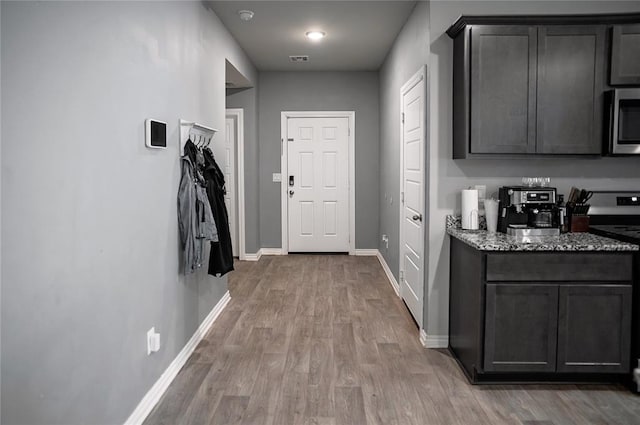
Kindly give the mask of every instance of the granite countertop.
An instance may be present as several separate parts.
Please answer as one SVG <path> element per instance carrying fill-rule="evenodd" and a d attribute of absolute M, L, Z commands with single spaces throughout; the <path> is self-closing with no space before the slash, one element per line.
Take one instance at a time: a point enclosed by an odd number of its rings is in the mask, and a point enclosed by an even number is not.
<path fill-rule="evenodd" d="M 502 233 L 489 233 L 485 230 L 464 230 L 459 227 L 459 221 L 456 217 L 448 216 L 447 221 L 447 233 L 478 250 L 487 251 L 638 251 L 640 246 L 588 233 L 569 233 L 553 236 L 520 238 Z"/>

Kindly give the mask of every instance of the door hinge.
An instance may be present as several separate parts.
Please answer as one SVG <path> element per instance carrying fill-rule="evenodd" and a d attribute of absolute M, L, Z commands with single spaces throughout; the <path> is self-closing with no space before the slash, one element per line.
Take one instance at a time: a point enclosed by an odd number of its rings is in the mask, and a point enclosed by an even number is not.
<path fill-rule="evenodd" d="M 348 129 L 348 136 L 350 136 L 351 135 L 350 126 Z"/>
<path fill-rule="evenodd" d="M 403 192 L 401 192 L 401 203 L 404 204 L 405 198 L 405 193 Z"/>
<path fill-rule="evenodd" d="M 405 122 L 405 114 L 403 111 L 402 116 L 402 124 L 406 123 Z"/>
<path fill-rule="evenodd" d="M 404 278 L 404 271 L 400 271 L 399 274 L 399 281 L 402 282 L 403 282 Z"/>

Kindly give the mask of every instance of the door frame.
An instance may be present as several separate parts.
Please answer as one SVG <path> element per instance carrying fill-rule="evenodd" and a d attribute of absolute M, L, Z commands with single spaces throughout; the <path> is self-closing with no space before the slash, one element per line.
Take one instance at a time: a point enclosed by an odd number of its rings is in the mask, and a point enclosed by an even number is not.
<path fill-rule="evenodd" d="M 281 238 L 281 255 L 288 255 L 288 181 L 288 145 L 284 145 L 287 138 L 287 131 L 288 127 L 287 122 L 289 118 L 348 118 L 348 165 L 349 169 L 348 173 L 349 197 L 348 205 L 349 217 L 349 255 L 355 255 L 355 192 L 356 188 L 355 183 L 355 111 L 281 111 L 281 118 L 281 225 L 282 229 Z"/>
<path fill-rule="evenodd" d="M 427 242 L 425 237 L 428 220 L 427 205 L 428 188 L 427 175 L 428 158 L 427 149 L 427 109 L 428 105 L 427 68 L 425 64 L 401 86 L 399 104 L 400 116 L 400 152 L 399 161 L 400 165 L 399 230 L 399 288 L 398 295 L 402 300 L 402 291 L 404 283 L 403 251 L 404 241 L 403 233 L 402 229 L 404 216 L 404 200 L 403 196 L 404 188 L 404 132 L 403 121 L 404 108 L 403 97 L 416 85 L 422 81 L 425 85 L 422 93 L 424 106 L 420 118 L 424 124 L 422 128 L 423 150 L 423 169 L 422 173 L 423 185 L 423 199 L 422 206 L 423 212 L 422 233 L 421 238 L 423 245 L 422 262 L 423 286 L 427 275 L 428 255 L 426 255 Z M 426 294 L 426 288 L 423 288 L 422 307 L 422 322 L 421 329 L 424 328 L 424 309 Z"/>
<path fill-rule="evenodd" d="M 236 178 L 237 190 L 236 194 L 237 198 L 237 209 L 238 241 L 238 250 L 239 260 L 246 260 L 247 254 L 245 245 L 245 195 L 244 172 L 244 110 L 241 108 L 227 108 L 225 118 L 234 118 L 236 125 L 236 160 L 237 166 L 235 170 Z"/>

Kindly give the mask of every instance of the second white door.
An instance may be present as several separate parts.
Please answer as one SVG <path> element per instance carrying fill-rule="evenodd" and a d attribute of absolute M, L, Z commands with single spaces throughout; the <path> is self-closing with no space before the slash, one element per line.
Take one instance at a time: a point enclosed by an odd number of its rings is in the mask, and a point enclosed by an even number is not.
<path fill-rule="evenodd" d="M 229 229 L 232 243 L 232 248 L 233 256 L 238 256 L 238 230 L 236 208 L 237 197 L 236 194 L 236 163 L 235 156 L 237 141 L 237 122 L 235 118 L 231 116 L 226 116 L 225 127 L 224 153 L 220 164 L 224 174 L 226 194 L 225 195 L 225 202 L 228 214 Z"/>
<path fill-rule="evenodd" d="M 425 191 L 424 184 L 425 108 L 424 95 L 424 74 L 420 73 L 412 79 L 402 88 L 402 167 L 401 171 L 402 175 L 401 217 L 401 244 L 400 248 L 401 260 L 400 266 L 402 271 L 400 286 L 401 296 L 421 329 L 423 325 L 424 270 L 424 224 L 423 220 Z"/>
<path fill-rule="evenodd" d="M 282 176 L 287 186 L 288 226 L 288 252 L 349 252 L 349 119 L 340 117 L 316 117 L 314 118 L 287 118 L 287 160 L 288 174 Z"/>

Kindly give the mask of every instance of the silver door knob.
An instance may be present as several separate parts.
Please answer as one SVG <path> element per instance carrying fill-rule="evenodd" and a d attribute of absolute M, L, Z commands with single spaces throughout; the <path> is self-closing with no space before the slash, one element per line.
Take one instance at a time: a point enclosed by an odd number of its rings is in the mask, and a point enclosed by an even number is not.
<path fill-rule="evenodd" d="M 294 191 L 292 190 L 290 190 L 289 193 L 290 196 L 293 196 L 294 195 Z"/>
<path fill-rule="evenodd" d="M 421 214 L 419 215 L 415 215 L 411 218 L 415 221 L 422 221 L 422 216 Z"/>

